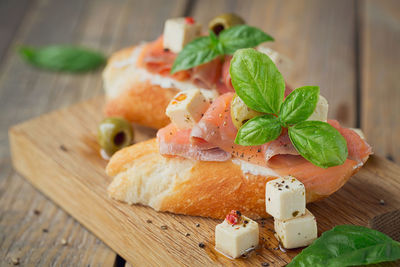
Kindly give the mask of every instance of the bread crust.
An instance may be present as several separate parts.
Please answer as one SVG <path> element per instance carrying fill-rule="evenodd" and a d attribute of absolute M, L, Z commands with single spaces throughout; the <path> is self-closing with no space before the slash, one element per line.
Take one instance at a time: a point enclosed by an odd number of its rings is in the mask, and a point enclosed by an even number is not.
<path fill-rule="evenodd" d="M 107 96 L 107 100 L 104 109 L 105 115 L 109 117 L 113 116 L 122 117 L 130 121 L 149 127 L 157 129 L 164 127 L 170 122 L 169 118 L 165 115 L 165 110 L 171 99 L 180 91 L 175 88 L 163 88 L 158 85 L 151 84 L 149 81 L 142 81 L 139 74 L 135 72 L 136 62 L 130 62 L 133 63 L 120 66 L 116 63 L 128 60 L 136 47 L 134 46 L 117 52 L 112 55 L 103 73 L 103 79 L 104 87 Z"/>
<path fill-rule="evenodd" d="M 244 175 L 240 167 L 231 161 L 221 162 L 204 162 L 176 157 L 165 157 L 159 154 L 157 140 L 152 139 L 124 149 L 116 153 L 111 159 L 106 169 L 107 174 L 114 178 L 108 189 L 109 197 L 131 204 L 141 204 L 149 206 L 158 211 L 165 211 L 174 213 L 222 219 L 232 209 L 240 210 L 244 214 L 254 219 L 269 217 L 265 210 L 265 186 L 266 182 L 275 178 L 249 174 Z M 307 193 L 307 202 L 312 202 L 327 196 L 308 191 L 306 187 Z"/>

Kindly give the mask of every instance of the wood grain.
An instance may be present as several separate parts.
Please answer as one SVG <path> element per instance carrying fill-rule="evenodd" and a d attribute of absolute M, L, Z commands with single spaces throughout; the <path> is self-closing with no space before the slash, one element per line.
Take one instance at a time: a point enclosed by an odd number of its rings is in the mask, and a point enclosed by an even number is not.
<path fill-rule="evenodd" d="M 176 16 L 183 12 L 185 1 L 171 1 L 169 6 L 164 7 L 161 1 L 131 1 L 119 0 L 111 2 L 104 0 L 84 1 L 80 0 L 66 1 L 55 0 L 49 1 L 40 0 L 30 1 L 29 10 L 22 19 L 24 11 L 29 6 L 24 6 L 22 1 L 2 1 L 0 5 L 1 22 L 0 58 L 4 55 L 1 65 L 0 80 L 0 233 L 0 258 L 11 264 L 13 258 L 19 258 L 21 265 L 76 265 L 113 266 L 116 257 L 115 253 L 64 212 L 42 195 L 12 170 L 7 133 L 7 129 L 13 124 L 39 115 L 47 111 L 69 105 L 79 100 L 89 98 L 102 92 L 101 71 L 78 75 L 52 73 L 36 70 L 22 62 L 14 50 L 17 44 L 42 45 L 58 43 L 73 43 L 87 46 L 102 51 L 107 54 L 125 45 L 136 43 L 144 39 L 153 39 L 161 32 L 162 24 L 167 17 Z M 68 245 L 61 246 L 61 239 L 68 239 Z M 146 27 L 137 27 L 144 21 L 148 23 Z M 34 215 L 34 210 L 40 210 L 40 216 Z M 155 13 L 143 12 L 152 8 Z M 152 3 L 159 7 L 156 11 Z M 160 25 L 160 29 L 152 25 Z M 47 233 L 41 231 L 47 229 Z"/>
<path fill-rule="evenodd" d="M 96 141 L 96 133 L 97 123 L 102 119 L 99 111 L 104 101 L 102 97 L 51 113 L 13 127 L 10 131 L 10 140 L 14 167 L 33 184 L 124 258 L 136 265 L 200 265 L 204 266 L 219 265 L 244 265 L 248 264 L 259 265 L 265 261 L 277 267 L 289 262 L 300 250 L 291 250 L 285 253 L 275 249 L 278 243 L 273 237 L 273 222 L 271 218 L 260 221 L 261 237 L 265 238 L 264 247 L 246 259 L 232 261 L 214 252 L 214 227 L 220 221 L 204 218 L 175 215 L 167 213 L 158 213 L 149 208 L 136 205 L 131 206 L 113 200 L 107 197 L 106 188 L 112 179 L 105 175 L 104 168 L 107 162 L 99 156 L 99 147 Z M 320 233 L 338 224 L 349 224 L 367 225 L 371 217 L 400 207 L 400 184 L 398 180 L 400 173 L 400 167 L 381 158 L 373 156 L 364 168 L 339 191 L 329 198 L 317 203 L 310 204 L 308 208 L 316 215 Z M 143 140 L 155 134 L 136 127 L 137 141 Z M 206 249 L 198 247 L 199 242 L 205 242 Z M 166 225 L 169 229 L 163 230 L 161 225 Z M 385 200 L 385 205 L 380 204 L 381 199 Z M 198 222 L 201 227 L 195 227 Z"/>
<path fill-rule="evenodd" d="M 400 85 L 399 81 L 400 71 L 399 65 L 400 59 L 400 13 L 399 2 L 394 0 L 392 1 L 385 0 L 383 1 L 365 1 L 361 8 L 361 41 L 360 45 L 361 53 L 360 62 L 361 72 L 361 95 L 362 111 L 361 115 L 362 123 L 362 127 L 366 134 L 367 138 L 373 146 L 376 153 L 387 157 L 397 162 L 400 162 L 400 144 L 399 140 L 400 132 Z"/>
<path fill-rule="evenodd" d="M 319 85 L 322 93 L 329 101 L 329 117 L 340 120 L 343 125 L 354 127 L 356 120 L 356 65 L 354 49 L 355 41 L 355 6 L 354 1 L 343 0 L 335 1 L 305 0 L 287 1 L 276 0 L 268 1 L 261 0 L 247 1 L 225 1 L 204 0 L 196 2 L 192 15 L 207 25 L 208 21 L 217 14 L 225 12 L 234 12 L 241 15 L 249 24 L 259 27 L 274 37 L 275 41 L 270 43 L 270 47 L 290 58 L 293 62 L 292 74 L 284 79 L 295 88 L 306 85 Z M 212 6 L 212 13 L 207 7 Z"/>

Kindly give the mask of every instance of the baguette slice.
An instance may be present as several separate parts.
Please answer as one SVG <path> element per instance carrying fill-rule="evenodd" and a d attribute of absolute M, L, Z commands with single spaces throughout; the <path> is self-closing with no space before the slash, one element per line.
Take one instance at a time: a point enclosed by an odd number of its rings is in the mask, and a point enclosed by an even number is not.
<path fill-rule="evenodd" d="M 266 177 L 259 175 L 244 174 L 239 166 L 231 161 L 221 162 L 204 162 L 176 157 L 165 157 L 159 154 L 156 138 L 126 148 L 116 153 L 111 159 L 106 169 L 107 174 L 114 178 L 108 189 L 109 196 L 117 200 L 133 204 L 141 204 L 149 206 L 158 211 L 165 211 L 174 213 L 223 219 L 227 213 L 233 209 L 242 211 L 245 215 L 253 219 L 269 217 L 265 210 L 265 186 L 266 182 L 277 177 Z M 315 201 L 325 197 L 307 189 L 307 202 Z M 348 175 L 347 180 L 352 175 Z"/>
<path fill-rule="evenodd" d="M 149 80 L 143 79 L 141 72 L 137 70 L 136 63 L 137 59 L 134 53 L 140 47 L 134 46 L 118 51 L 111 56 L 103 73 L 103 79 L 104 89 L 106 93 L 107 100 L 104 108 L 104 112 L 107 117 L 115 116 L 119 117 L 123 117 L 128 120 L 145 126 L 157 129 L 165 126 L 171 122 L 165 114 L 165 110 L 171 99 L 180 91 L 175 88 L 164 88 L 158 85 L 151 84 Z"/>

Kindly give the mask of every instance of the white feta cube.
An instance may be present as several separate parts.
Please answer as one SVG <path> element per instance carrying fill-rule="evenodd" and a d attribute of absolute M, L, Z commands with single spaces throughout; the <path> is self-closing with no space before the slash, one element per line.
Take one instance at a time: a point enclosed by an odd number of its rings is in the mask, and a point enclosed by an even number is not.
<path fill-rule="evenodd" d="M 349 128 L 358 134 L 361 138 L 361 139 L 365 140 L 365 135 L 361 129 L 357 128 Z"/>
<path fill-rule="evenodd" d="M 276 235 L 278 239 L 284 247 L 289 249 L 301 247 L 309 245 L 317 238 L 317 228 L 316 219 L 310 211 L 306 210 L 306 214 L 300 217 L 295 218 L 287 220 L 280 220 L 275 218 L 274 224 Z"/>
<path fill-rule="evenodd" d="M 194 22 L 192 18 L 187 18 L 181 17 L 179 18 L 175 18 L 169 19 L 165 22 L 163 38 L 164 48 L 170 50 L 175 53 L 179 53 L 185 45 L 201 35 L 201 24 Z"/>
<path fill-rule="evenodd" d="M 172 99 L 168 106 L 166 110 L 166 114 L 170 119 L 178 128 L 183 129 L 192 128 L 201 118 L 211 103 L 206 99 L 199 89 L 190 89 L 179 93 Z"/>
<path fill-rule="evenodd" d="M 273 62 L 274 62 L 278 69 L 283 75 L 285 77 L 289 76 L 293 65 L 291 60 L 285 56 L 272 49 L 268 47 L 264 44 L 261 44 L 256 48 L 258 51 L 263 53 L 269 56 Z"/>
<path fill-rule="evenodd" d="M 223 223 L 216 225 L 215 236 L 215 246 L 216 250 L 225 255 L 233 258 L 237 258 L 254 248 L 257 247 L 259 240 L 259 228 L 257 222 L 254 221 L 244 216 L 241 216 L 242 218 L 239 224 L 232 225 L 225 219 Z"/>
<path fill-rule="evenodd" d="M 327 122 L 328 112 L 328 106 L 329 108 L 328 101 L 321 95 L 319 95 L 319 97 L 316 108 L 312 115 L 308 118 L 308 120 L 319 121 Z"/>
<path fill-rule="evenodd" d="M 266 196 L 265 200 L 266 204 L 266 212 L 278 219 L 283 220 L 294 218 L 305 214 L 306 201 L 305 192 L 305 188 L 303 184 L 295 178 L 290 176 L 282 177 L 269 181 L 266 185 Z"/>

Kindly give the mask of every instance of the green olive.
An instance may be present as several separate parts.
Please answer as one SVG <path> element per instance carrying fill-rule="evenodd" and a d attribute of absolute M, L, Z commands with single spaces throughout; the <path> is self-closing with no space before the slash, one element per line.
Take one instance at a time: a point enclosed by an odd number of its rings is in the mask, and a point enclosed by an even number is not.
<path fill-rule="evenodd" d="M 241 24 L 245 24 L 245 21 L 239 16 L 235 14 L 230 13 L 226 13 L 217 16 L 212 19 L 209 23 L 209 29 L 211 30 L 217 35 L 223 30 Z"/>
<path fill-rule="evenodd" d="M 231 105 L 231 115 L 232 121 L 236 128 L 238 129 L 245 123 L 249 120 L 257 116 L 262 115 L 262 113 L 256 111 L 249 108 L 237 94 L 235 94 L 232 100 Z"/>
<path fill-rule="evenodd" d="M 98 129 L 98 141 L 101 147 L 107 154 L 107 155 L 111 156 L 117 151 L 131 144 L 133 140 L 134 134 L 131 124 L 123 118 L 110 117 L 105 119 L 99 124 Z"/>

